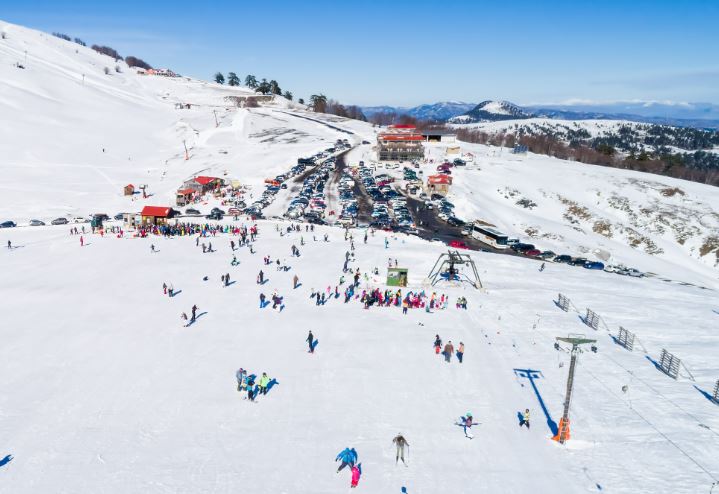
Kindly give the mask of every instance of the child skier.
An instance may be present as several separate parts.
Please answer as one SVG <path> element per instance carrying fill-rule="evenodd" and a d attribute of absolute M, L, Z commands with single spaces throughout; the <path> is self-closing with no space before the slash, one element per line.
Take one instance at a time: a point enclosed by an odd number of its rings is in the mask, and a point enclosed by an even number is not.
<path fill-rule="evenodd" d="M 404 448 L 406 445 L 409 449 L 409 445 L 406 440 L 401 433 L 397 433 L 399 434 L 392 440 L 396 447 L 396 465 L 400 457 L 406 466 L 406 463 L 404 457 Z"/>
<path fill-rule="evenodd" d="M 351 467 L 351 471 L 352 475 L 351 480 L 351 488 L 356 488 L 358 484 L 361 474 L 361 469 L 359 465 Z"/>
<path fill-rule="evenodd" d="M 441 352 L 442 341 L 438 334 L 437 333 L 436 338 L 434 343 L 435 353 L 438 354 Z"/>
<path fill-rule="evenodd" d="M 461 418 L 464 431 L 466 437 L 473 440 L 473 436 L 471 433 L 470 429 L 472 425 L 477 425 L 477 423 L 473 421 L 472 412 L 467 412 L 466 416 Z"/>

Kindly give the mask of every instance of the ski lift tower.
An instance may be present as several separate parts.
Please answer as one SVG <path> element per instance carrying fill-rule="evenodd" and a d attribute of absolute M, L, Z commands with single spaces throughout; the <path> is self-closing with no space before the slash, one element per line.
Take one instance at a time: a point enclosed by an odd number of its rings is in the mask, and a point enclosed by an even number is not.
<path fill-rule="evenodd" d="M 473 259 L 467 254 L 461 254 L 458 250 L 451 251 L 449 249 L 447 253 L 440 254 L 428 277 L 432 287 L 441 281 L 456 282 L 467 282 L 476 289 L 482 288 L 482 284 Z M 469 275 L 458 272 L 458 266 L 467 266 L 471 267 Z"/>
<path fill-rule="evenodd" d="M 569 414 L 569 410 L 571 399 L 575 369 L 577 358 L 577 354 L 581 351 L 579 347 L 583 344 L 595 343 L 596 339 L 589 339 L 582 335 L 573 335 L 571 334 L 566 337 L 556 337 L 556 340 L 571 344 L 572 345 L 571 356 L 563 414 L 559 424 L 557 433 L 552 439 L 564 444 L 566 440 L 570 439 Z"/>

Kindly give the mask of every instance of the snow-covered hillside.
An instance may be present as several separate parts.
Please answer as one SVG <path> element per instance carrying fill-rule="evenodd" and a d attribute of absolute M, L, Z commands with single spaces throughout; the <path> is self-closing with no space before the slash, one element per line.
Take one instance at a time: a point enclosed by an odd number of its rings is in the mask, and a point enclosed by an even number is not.
<path fill-rule="evenodd" d="M 11 219 L 21 224 L 33 219 L 48 221 L 59 216 L 84 216 L 98 212 L 110 214 L 141 209 L 141 204 L 121 195 L 125 184 L 146 184 L 151 197 L 149 203 L 172 204 L 177 186 L 194 174 L 200 173 L 238 179 L 247 184 L 259 186 L 264 179 L 287 171 L 298 159 L 325 148 L 346 135 L 316 121 L 306 119 L 301 106 L 279 98 L 268 108 L 240 109 L 227 100 L 227 96 L 248 96 L 256 93 L 241 87 L 228 87 L 183 77 L 175 78 L 141 75 L 124 64 L 87 48 L 47 34 L 0 22 L 5 39 L 0 40 L 0 146 L 3 200 L 0 204 L 0 220 Z M 370 125 L 326 116 L 334 126 L 371 133 Z M 176 109 L 176 103 L 191 104 L 191 109 Z M 189 160 L 185 160 L 184 144 L 189 150 Z M 15 67 L 18 62 L 26 68 Z"/>
<path fill-rule="evenodd" d="M 363 243 L 355 231 L 356 260 L 349 265 L 363 273 L 358 291 L 383 286 L 388 255 L 410 270 L 408 290 L 448 295 L 448 309 L 411 309 L 403 316 L 400 307 L 363 307 L 359 300 L 343 303 L 343 295 L 318 307 L 309 293 L 337 285 L 348 245 L 339 229 L 317 229 L 317 243 L 304 231 L 280 236 L 271 222 L 261 222 L 254 256 L 246 247 L 235 252 L 240 266 L 231 266 L 230 236 L 203 237 L 216 251 L 205 255 L 192 237 L 142 239 L 88 236 L 84 247 L 61 226 L 14 230 L 11 235 L 17 248 L 0 252 L 3 269 L 0 297 L 6 304 L 0 351 L 0 458 L 11 455 L 11 461 L 0 468 L 3 492 L 142 493 L 179 492 L 332 493 L 349 487 L 349 472 L 336 473 L 335 455 L 345 447 L 355 447 L 364 471 L 358 489 L 367 492 L 407 492 L 618 493 L 703 493 L 719 474 L 717 406 L 706 399 L 717 377 L 716 292 L 649 279 L 631 279 L 554 264 L 540 274 L 534 261 L 472 252 L 486 290 L 478 291 L 466 285 L 428 287 L 423 281 L 443 246 L 408 237 L 390 237 L 387 249 L 380 231 Z M 605 328 L 596 332 L 554 306 L 558 291 L 567 295 L 582 312 L 588 306 L 601 315 L 615 335 L 619 324 L 636 333 L 655 361 L 663 347 L 682 357 L 697 381 L 673 380 L 656 370 L 638 347 L 632 354 L 614 344 Z M 569 355 L 553 348 L 554 337 L 583 332 L 598 340 L 598 352 L 581 354 L 571 411 L 572 439 L 563 448 L 549 438 L 561 415 Z M 234 374 L 239 367 L 276 379 L 277 385 L 253 404 L 237 392 Z M 466 347 L 464 361 L 447 363 L 431 349 L 435 335 Z M 410 443 L 409 467 L 395 466 L 392 439 L 400 431 Z M 283 311 L 259 308 L 258 295 L 275 291 L 283 298 Z M 469 411 L 475 416 L 474 440 L 468 440 L 455 422 Z M 199 307 L 197 323 L 185 328 L 179 316 L 195 304 Z M 292 266 L 286 273 L 262 264 L 263 255 Z M 310 328 L 319 342 L 315 355 L 308 354 L 305 339 Z M 520 429 L 517 414 L 530 409 L 531 430 Z M 173 299 L 163 295 L 162 283 L 171 283 L 178 293 Z M 459 295 L 468 298 L 468 311 L 453 307 Z M 254 282 L 261 268 L 269 281 L 262 287 Z M 219 277 L 229 272 L 233 284 L 222 288 Z M 534 371 L 536 391 L 521 369 Z M 300 246 L 300 258 L 289 257 L 292 244 Z M 302 285 L 292 290 L 294 274 Z"/>
<path fill-rule="evenodd" d="M 499 101 L 487 100 L 480 103 L 475 107 L 469 111 L 461 115 L 449 119 L 449 123 L 464 124 L 479 122 L 490 122 L 521 119 L 531 117 L 531 115 L 516 105 L 508 101 Z"/>

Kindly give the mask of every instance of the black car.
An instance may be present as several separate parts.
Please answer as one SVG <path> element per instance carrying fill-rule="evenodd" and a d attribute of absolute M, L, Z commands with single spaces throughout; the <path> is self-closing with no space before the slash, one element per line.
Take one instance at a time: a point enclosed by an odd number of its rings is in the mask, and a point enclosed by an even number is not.
<path fill-rule="evenodd" d="M 588 259 L 580 257 L 576 257 L 578 258 L 572 258 L 569 262 L 570 265 L 575 266 L 584 266 L 588 261 Z"/>
<path fill-rule="evenodd" d="M 63 217 L 60 217 L 53 220 L 52 219 L 51 225 L 65 225 L 69 223 L 68 219 Z"/>
<path fill-rule="evenodd" d="M 220 220 L 223 218 L 223 214 L 219 213 L 213 211 L 212 213 L 206 216 L 206 219 L 215 220 Z"/>
<path fill-rule="evenodd" d="M 517 252 L 524 252 L 535 249 L 535 246 L 532 244 L 521 243 L 517 243 L 511 246 L 511 248 Z"/>
<path fill-rule="evenodd" d="M 0 223 L 0 228 L 9 228 L 16 227 L 16 223 L 8 220 L 2 223 Z"/>
<path fill-rule="evenodd" d="M 452 226 L 459 227 L 464 226 L 465 222 L 455 217 L 450 217 L 447 219 L 447 223 Z"/>
<path fill-rule="evenodd" d="M 558 263 L 569 263 L 572 261 L 572 257 L 569 255 L 558 255 L 560 256 L 556 256 L 553 260 L 553 262 Z"/>
<path fill-rule="evenodd" d="M 222 215 L 226 214 L 226 212 L 219 208 L 215 207 L 216 208 L 212 208 L 211 213 Z"/>
<path fill-rule="evenodd" d="M 199 210 L 192 208 L 188 208 L 184 211 L 186 215 L 199 216 L 201 215 L 201 212 Z"/>
<path fill-rule="evenodd" d="M 114 216 L 115 221 L 116 220 L 122 220 L 123 218 L 124 213 L 119 213 Z"/>

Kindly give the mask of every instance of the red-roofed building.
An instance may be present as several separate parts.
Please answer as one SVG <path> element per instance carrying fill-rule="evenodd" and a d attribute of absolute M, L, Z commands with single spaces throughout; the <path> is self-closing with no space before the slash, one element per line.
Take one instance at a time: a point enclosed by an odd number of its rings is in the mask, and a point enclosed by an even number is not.
<path fill-rule="evenodd" d="M 173 217 L 174 213 L 171 207 L 159 206 L 144 206 L 141 212 L 141 221 L 143 225 L 150 225 L 148 224 L 157 225 L 167 223 L 167 220 Z"/>
<path fill-rule="evenodd" d="M 422 135 L 417 132 L 415 125 L 403 124 L 393 125 L 388 127 L 386 132 L 381 133 L 377 135 L 378 151 L 378 158 L 382 161 L 399 161 L 419 159 L 424 158 L 424 148 L 422 143 L 425 139 Z"/>
<path fill-rule="evenodd" d="M 452 176 L 443 174 L 429 176 L 427 180 L 427 193 L 432 194 L 432 193 L 436 194 L 447 195 L 453 179 Z"/>
<path fill-rule="evenodd" d="M 135 191 L 135 188 L 133 184 L 129 184 L 124 187 L 124 195 L 126 196 L 130 196 L 134 195 Z"/>
<path fill-rule="evenodd" d="M 182 207 L 188 204 L 192 200 L 192 196 L 195 194 L 196 190 L 189 188 L 179 189 L 176 193 L 176 206 Z"/>
<path fill-rule="evenodd" d="M 221 178 L 206 176 L 198 176 L 193 178 L 186 181 L 183 185 L 182 189 L 191 189 L 196 192 L 203 194 L 214 189 L 223 183 Z"/>

